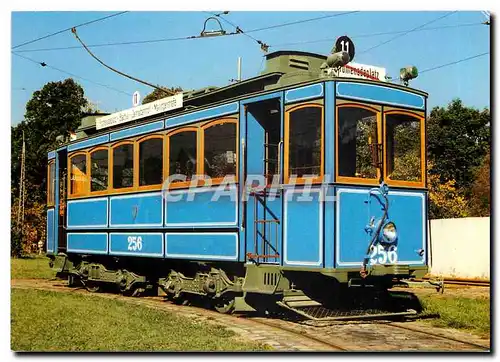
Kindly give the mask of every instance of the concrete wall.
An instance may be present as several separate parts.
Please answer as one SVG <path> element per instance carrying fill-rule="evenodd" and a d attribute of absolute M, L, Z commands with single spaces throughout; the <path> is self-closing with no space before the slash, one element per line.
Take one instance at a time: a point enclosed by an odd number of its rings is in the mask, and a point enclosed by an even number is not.
<path fill-rule="evenodd" d="M 431 236 L 430 275 L 437 276 L 474 279 L 490 279 L 490 217 L 475 217 L 471 218 L 445 219 L 430 220 Z"/>

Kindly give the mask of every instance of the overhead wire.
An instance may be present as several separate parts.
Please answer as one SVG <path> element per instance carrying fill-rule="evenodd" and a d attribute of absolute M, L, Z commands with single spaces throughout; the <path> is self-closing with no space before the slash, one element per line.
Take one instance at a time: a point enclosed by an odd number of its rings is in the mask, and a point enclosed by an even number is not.
<path fill-rule="evenodd" d="M 415 30 L 415 32 L 446 29 L 449 28 L 456 28 L 474 26 L 485 25 L 484 22 L 474 23 L 467 23 L 452 25 L 439 26 L 426 28 Z M 324 39 L 310 40 L 295 42 L 276 44 L 271 47 L 275 47 L 273 48 L 284 46 L 296 45 L 317 43 L 324 42 L 330 42 L 335 40 L 338 38 L 322 38 Z M 395 31 L 374 33 L 354 35 L 349 35 L 349 37 L 353 39 L 360 38 L 366 38 L 387 35 L 399 34 L 407 32 L 409 30 L 401 30 L 399 31 Z"/>
<path fill-rule="evenodd" d="M 89 79 L 61 69 L 43 62 L 38 61 L 17 53 L 17 52 L 12 51 L 12 55 L 13 54 L 24 59 L 36 64 L 40 65 L 43 67 L 51 68 L 52 69 L 71 76 L 97 85 L 114 91 L 123 94 L 130 96 L 132 96 L 132 94 L 113 87 L 108 85 L 97 82 Z"/>
<path fill-rule="evenodd" d="M 104 43 L 87 45 L 88 48 L 104 47 L 109 46 L 116 46 L 127 45 L 142 44 L 164 42 L 194 39 L 198 37 L 194 36 L 186 36 L 188 37 L 165 38 L 145 40 L 133 41 L 122 42 L 108 43 Z M 61 50 L 78 49 L 82 49 L 82 46 L 66 46 L 68 47 L 45 48 L 32 49 L 22 50 L 16 52 L 31 52 L 46 51 Z M 233 34 L 226 34 L 229 35 L 235 35 Z"/>
<path fill-rule="evenodd" d="M 485 52 L 472 56 L 468 57 L 455 61 L 436 66 L 429 68 L 423 70 L 418 72 L 419 76 L 424 73 L 425 73 L 439 69 L 471 60 L 485 55 L 489 54 L 489 52 Z M 389 82 L 393 82 L 401 80 L 400 76 L 397 78 L 393 79 Z"/>
<path fill-rule="evenodd" d="M 370 51 L 384 45 L 408 34 L 416 31 L 425 27 L 425 26 L 438 21 L 451 15 L 457 12 L 458 11 L 451 11 L 451 12 L 432 20 L 418 26 L 394 37 L 380 43 L 367 49 L 361 51 L 359 54 L 362 54 Z"/>
<path fill-rule="evenodd" d="M 95 55 L 91 52 L 85 44 L 80 38 L 77 33 L 75 28 L 71 29 L 76 38 L 82 45 L 89 54 L 96 60 L 105 67 L 116 73 L 121 75 L 127 78 L 161 91 L 168 95 L 172 95 L 176 93 L 174 92 L 159 86 L 157 86 L 148 82 L 132 76 L 127 74 L 112 67 L 108 65 L 101 60 Z"/>
<path fill-rule="evenodd" d="M 164 42 L 188 40 L 200 38 L 200 36 L 184 36 L 186 37 L 165 38 L 131 41 L 107 43 L 93 44 L 87 45 L 87 48 L 128 45 L 141 44 Z M 351 11 L 349 12 L 345 12 L 338 14 L 329 15 L 320 17 L 306 19 L 298 21 L 273 25 L 242 32 L 229 33 L 219 36 L 229 36 L 241 34 L 248 36 L 248 33 L 255 32 L 298 24 L 308 22 L 334 17 L 356 13 L 360 11 Z M 81 46 L 68 46 L 66 47 L 43 48 L 20 50 L 17 52 L 28 52 L 49 51 L 53 51 L 75 49 L 81 49 Z M 253 36 L 252 39 L 257 40 Z"/>
<path fill-rule="evenodd" d="M 361 12 L 359 11 L 347 11 L 349 12 L 345 12 L 318 17 L 307 19 L 291 22 L 273 25 L 255 29 L 247 30 L 246 33 L 250 33 L 255 32 L 266 30 L 283 27 L 293 25 L 309 22 L 314 21 L 335 17 L 352 14 Z"/>
<path fill-rule="evenodd" d="M 115 13 L 110 15 L 82 23 L 62 30 L 43 36 L 17 45 L 11 48 L 11 49 L 15 49 L 35 42 L 54 36 L 63 33 L 72 29 L 72 28 L 76 28 L 85 26 L 94 23 L 108 19 L 117 16 L 121 15 L 128 12 L 129 11 L 123 11 L 121 12 Z"/>
<path fill-rule="evenodd" d="M 444 64 L 430 68 L 420 71 L 419 74 L 425 73 L 431 71 L 445 67 L 456 64 L 466 61 L 470 60 L 489 54 L 489 52 L 485 52 L 480 54 L 461 59 L 460 60 Z"/>

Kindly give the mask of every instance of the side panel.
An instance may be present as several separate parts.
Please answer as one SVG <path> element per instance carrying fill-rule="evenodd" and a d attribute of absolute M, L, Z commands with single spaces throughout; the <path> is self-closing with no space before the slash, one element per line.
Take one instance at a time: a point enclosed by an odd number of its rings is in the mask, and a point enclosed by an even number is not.
<path fill-rule="evenodd" d="M 126 232 L 122 233 L 110 233 L 109 238 L 109 255 L 128 255 L 135 256 L 158 257 L 163 257 L 164 253 L 164 237 L 163 233 L 143 233 Z"/>
<path fill-rule="evenodd" d="M 54 209 L 48 209 L 47 212 L 47 239 L 46 243 L 47 253 L 53 253 L 55 249 L 55 226 L 54 213 L 55 215 Z"/>
<path fill-rule="evenodd" d="M 369 189 L 349 188 L 337 188 L 336 226 L 336 262 L 338 267 L 346 267 L 361 266 L 364 257 L 369 243 L 369 237 L 364 229 L 372 216 L 379 218 L 382 212 L 377 202 L 367 203 Z M 425 254 L 421 257 L 418 253 L 419 249 L 426 249 L 426 234 L 425 215 L 426 209 L 424 192 L 389 191 L 389 219 L 395 223 L 398 232 L 397 251 L 397 264 L 425 265 Z"/>
<path fill-rule="evenodd" d="M 106 228 L 108 225 L 108 197 L 80 200 L 69 200 L 67 204 L 67 227 L 69 230 L 73 229 Z"/>
<path fill-rule="evenodd" d="M 236 102 L 231 103 L 207 109 L 178 116 L 170 118 L 165 121 L 165 128 L 170 128 L 172 127 L 190 123 L 196 121 L 201 121 L 207 119 L 233 114 L 238 112 L 240 103 Z"/>
<path fill-rule="evenodd" d="M 107 233 L 67 233 L 67 251 L 70 252 L 80 253 L 97 254 L 108 254 L 108 237 Z"/>
<path fill-rule="evenodd" d="M 302 101 L 310 99 L 322 97 L 324 93 L 323 92 L 323 83 L 319 83 L 306 86 L 285 91 L 285 103 L 289 103 L 293 102 Z"/>
<path fill-rule="evenodd" d="M 293 266 L 323 267 L 323 221 L 324 217 L 323 212 L 323 189 L 311 189 L 309 194 L 301 189 L 294 190 L 290 189 L 285 190 L 284 215 L 284 265 Z"/>
<path fill-rule="evenodd" d="M 201 188 L 189 191 L 189 190 L 170 191 L 165 199 L 166 208 L 165 219 L 165 226 L 170 227 L 237 227 L 238 221 L 238 208 L 237 185 L 232 184 L 227 188 L 221 187 L 205 188 Z"/>
<path fill-rule="evenodd" d="M 131 195 L 117 196 L 110 197 L 110 219 L 109 224 L 110 228 L 148 228 L 161 227 L 163 224 L 162 192 L 155 192 L 153 193 L 144 193 Z"/>
<path fill-rule="evenodd" d="M 374 85 L 358 83 L 337 82 L 336 89 L 336 96 L 360 100 L 363 100 L 397 106 L 402 106 L 419 109 L 425 109 L 425 100 L 424 96 L 397 89 Z"/>
<path fill-rule="evenodd" d="M 106 134 L 101 136 L 88 139 L 78 142 L 71 144 L 67 146 L 68 152 L 70 152 L 81 149 L 90 147 L 109 142 L 109 136 L 110 135 Z"/>
<path fill-rule="evenodd" d="M 165 258 L 193 259 L 198 260 L 232 260 L 236 261 L 238 258 L 238 236 L 237 232 L 227 233 L 220 232 L 182 233 L 173 232 L 165 234 Z"/>
<path fill-rule="evenodd" d="M 113 141 L 144 134 L 164 129 L 164 121 L 158 121 L 156 122 L 147 124 L 115 132 L 110 134 L 110 141 Z"/>

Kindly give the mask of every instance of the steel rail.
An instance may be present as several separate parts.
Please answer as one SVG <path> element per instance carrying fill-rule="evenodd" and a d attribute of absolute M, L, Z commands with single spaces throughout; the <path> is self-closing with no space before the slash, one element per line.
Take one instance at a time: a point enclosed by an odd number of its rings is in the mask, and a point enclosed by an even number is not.
<path fill-rule="evenodd" d="M 314 341 L 317 343 L 325 345 L 329 347 L 334 348 L 340 351 L 350 351 L 345 348 L 324 339 L 313 336 L 306 333 L 301 333 L 291 328 L 276 324 L 271 322 L 253 318 L 245 317 L 239 317 L 244 318 L 253 322 L 273 328 L 285 331 L 301 337 L 307 339 Z"/>
<path fill-rule="evenodd" d="M 378 323 L 388 326 L 405 330 L 407 330 L 427 335 L 433 336 L 439 338 L 448 340 L 468 345 L 478 348 L 486 350 L 490 350 L 490 347 L 471 342 L 466 341 L 458 339 L 453 337 L 447 336 L 440 334 L 422 330 L 415 328 L 400 325 L 393 322 L 391 323 Z"/>

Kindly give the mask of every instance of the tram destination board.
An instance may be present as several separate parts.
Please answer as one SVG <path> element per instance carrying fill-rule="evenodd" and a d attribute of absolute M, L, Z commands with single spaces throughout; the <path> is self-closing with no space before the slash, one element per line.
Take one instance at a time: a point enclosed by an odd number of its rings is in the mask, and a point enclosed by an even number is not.
<path fill-rule="evenodd" d="M 161 113 L 180 108 L 183 106 L 183 94 L 180 93 L 173 96 L 168 97 L 149 103 L 131 108 L 105 116 L 96 119 L 96 129 L 98 130 L 114 126 L 147 117 L 156 114 Z"/>

